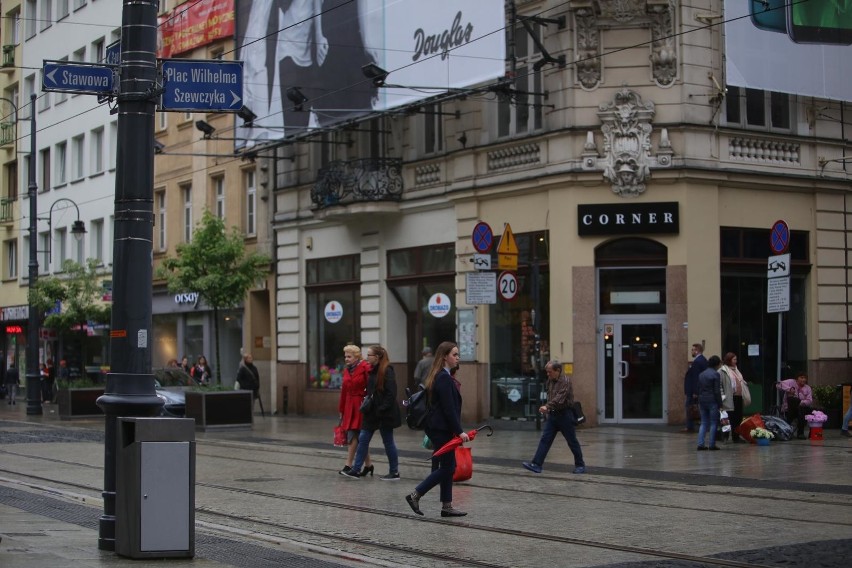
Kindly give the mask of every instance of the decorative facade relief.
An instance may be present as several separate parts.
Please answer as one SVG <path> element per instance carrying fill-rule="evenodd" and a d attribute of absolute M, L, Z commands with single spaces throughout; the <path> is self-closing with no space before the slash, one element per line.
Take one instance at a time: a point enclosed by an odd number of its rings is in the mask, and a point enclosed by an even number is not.
<path fill-rule="evenodd" d="M 759 163 L 792 164 L 800 165 L 800 145 L 796 143 L 784 142 L 766 139 L 740 137 L 730 138 L 728 148 L 730 157 L 735 160 L 740 160 Z"/>
<path fill-rule="evenodd" d="M 504 147 L 487 153 L 488 170 L 493 171 L 523 165 L 539 163 L 541 159 L 539 143 L 529 143 L 514 146 Z"/>
<path fill-rule="evenodd" d="M 621 197 L 635 197 L 645 192 L 647 180 L 651 177 L 651 168 L 671 167 L 673 152 L 666 128 L 661 130 L 659 147 L 656 155 L 652 155 L 651 135 L 653 130 L 651 123 L 655 114 L 655 104 L 651 101 L 643 101 L 638 93 L 625 88 L 618 92 L 612 101 L 601 104 L 597 113 L 602 123 L 601 131 L 604 139 L 603 157 L 599 156 L 593 133 L 588 133 L 582 156 L 583 168 L 587 170 L 603 170 L 603 175 L 611 184 L 612 191 Z"/>
<path fill-rule="evenodd" d="M 439 164 L 434 163 L 415 167 L 415 185 L 418 186 L 434 184 L 441 181 L 441 168 Z"/>
<path fill-rule="evenodd" d="M 653 80 L 660 87 L 670 87 L 677 77 L 678 60 L 677 47 L 674 39 L 676 32 L 676 14 L 677 4 L 675 0 L 572 0 L 570 9 L 574 12 L 575 30 L 575 59 L 577 79 L 582 88 L 589 90 L 596 88 L 603 81 L 601 60 L 602 54 L 600 30 L 622 27 L 649 27 L 651 36 L 651 52 L 649 56 Z"/>

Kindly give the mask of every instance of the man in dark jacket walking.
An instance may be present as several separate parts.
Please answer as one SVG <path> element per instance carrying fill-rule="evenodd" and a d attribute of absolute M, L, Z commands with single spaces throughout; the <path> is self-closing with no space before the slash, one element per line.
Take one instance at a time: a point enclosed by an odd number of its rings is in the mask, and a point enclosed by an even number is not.
<path fill-rule="evenodd" d="M 696 431 L 695 426 L 694 419 L 691 412 L 692 406 L 698 404 L 698 377 L 708 366 L 707 360 L 703 354 L 703 345 L 699 343 L 694 343 L 691 348 L 691 352 L 693 359 L 684 377 L 685 407 L 686 417 L 685 428 L 681 431 L 691 433 Z"/>

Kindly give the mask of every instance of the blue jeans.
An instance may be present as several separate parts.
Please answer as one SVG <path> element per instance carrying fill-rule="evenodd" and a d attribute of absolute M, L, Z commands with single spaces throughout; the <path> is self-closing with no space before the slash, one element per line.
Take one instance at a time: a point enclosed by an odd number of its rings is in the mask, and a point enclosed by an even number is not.
<path fill-rule="evenodd" d="M 440 485 L 440 499 L 442 503 L 452 503 L 453 498 L 452 496 L 453 476 L 456 466 L 455 452 L 451 451 L 432 459 L 432 471 L 415 489 L 420 496 L 424 495 L 431 489 L 437 485 Z M 427 429 L 426 432 L 432 442 L 435 449 L 439 449 L 455 436 L 448 431 Z"/>
<path fill-rule="evenodd" d="M 532 461 L 535 465 L 543 466 L 546 457 L 555 439 L 557 433 L 561 432 L 567 443 L 574 457 L 575 467 L 584 467 L 585 465 L 580 445 L 576 435 L 573 413 L 569 408 L 561 411 L 549 413 L 543 427 L 543 430 L 536 453 Z"/>
<path fill-rule="evenodd" d="M 398 473 L 398 454 L 393 435 L 393 429 L 379 429 L 389 462 L 390 473 Z M 352 467 L 353 471 L 360 472 L 369 449 L 369 445 L 374 433 L 372 430 L 361 429 L 359 435 L 358 446 Z"/>
<path fill-rule="evenodd" d="M 843 415 L 841 429 L 848 432 L 849 426 L 849 422 L 852 421 L 852 404 L 850 404 L 850 409 Z"/>
<path fill-rule="evenodd" d="M 705 438 L 709 432 L 709 447 L 716 446 L 716 433 L 720 417 L 719 405 L 715 401 L 710 403 L 700 402 L 699 406 L 701 417 L 701 422 L 699 430 L 697 442 L 698 446 L 704 446 Z"/>

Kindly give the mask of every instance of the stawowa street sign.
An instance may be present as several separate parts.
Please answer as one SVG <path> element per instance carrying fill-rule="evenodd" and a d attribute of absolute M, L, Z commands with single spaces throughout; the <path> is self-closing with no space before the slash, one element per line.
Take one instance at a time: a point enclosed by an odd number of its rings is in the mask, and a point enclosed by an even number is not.
<path fill-rule="evenodd" d="M 163 94 L 161 100 L 161 110 L 176 111 L 239 111 L 243 106 L 243 63 L 239 61 L 164 59 L 162 63 Z"/>
<path fill-rule="evenodd" d="M 115 67 L 101 64 L 73 63 L 58 61 L 51 61 L 45 60 L 43 65 L 42 82 L 42 91 L 64 92 L 80 94 L 94 94 L 107 95 L 115 93 L 116 88 Z"/>

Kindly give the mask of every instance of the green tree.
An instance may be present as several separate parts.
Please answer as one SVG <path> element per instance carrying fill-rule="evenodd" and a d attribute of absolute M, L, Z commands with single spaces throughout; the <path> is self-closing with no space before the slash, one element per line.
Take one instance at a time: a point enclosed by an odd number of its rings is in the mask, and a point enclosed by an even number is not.
<path fill-rule="evenodd" d="M 43 325 L 64 335 L 70 333 L 76 326 L 79 330 L 81 346 L 82 366 L 86 364 L 86 340 L 87 334 L 86 325 L 90 322 L 101 324 L 109 323 L 111 316 L 111 304 L 102 300 L 103 290 L 98 260 L 88 259 L 85 266 L 71 260 L 66 260 L 62 267 L 63 273 L 39 278 L 29 291 L 29 299 L 31 306 L 41 314 L 48 313 L 44 318 Z M 54 309 L 57 301 L 61 303 L 61 309 L 56 313 Z"/>
<path fill-rule="evenodd" d="M 157 277 L 165 279 L 170 293 L 195 292 L 214 312 L 215 368 L 217 382 L 221 385 L 221 370 L 219 349 L 219 310 L 234 308 L 244 301 L 248 291 L 267 275 L 271 259 L 261 254 L 246 252 L 244 237 L 236 226 L 228 233 L 222 220 L 205 210 L 202 218 L 194 230 L 191 242 L 179 244 L 176 248 L 177 258 L 167 257 L 157 271 Z"/>

